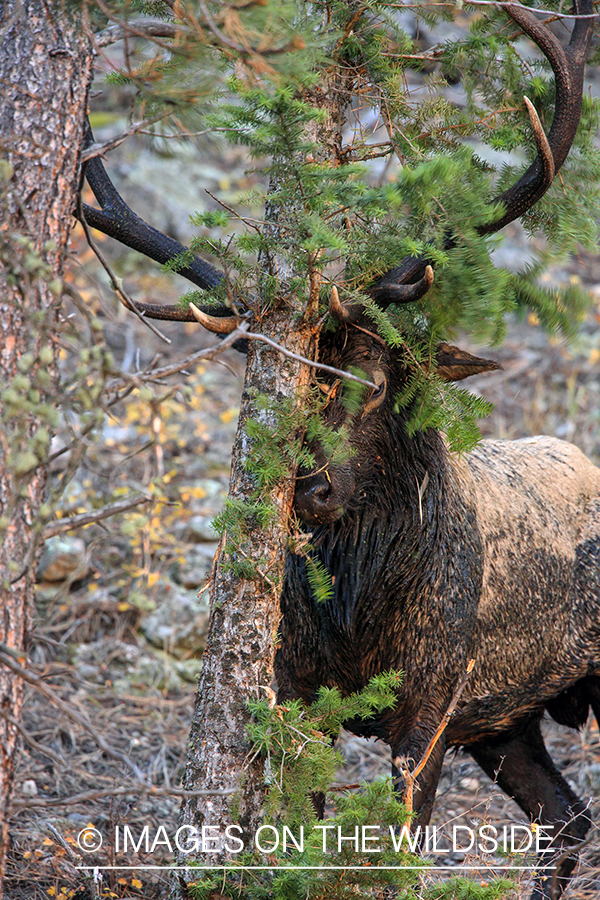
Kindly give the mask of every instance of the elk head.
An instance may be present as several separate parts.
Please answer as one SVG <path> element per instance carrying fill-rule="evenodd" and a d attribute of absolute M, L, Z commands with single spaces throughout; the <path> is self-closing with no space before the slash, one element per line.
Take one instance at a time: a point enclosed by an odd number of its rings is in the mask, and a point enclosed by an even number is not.
<path fill-rule="evenodd" d="M 316 462 L 311 472 L 302 469 L 296 477 L 295 509 L 301 520 L 308 525 L 326 524 L 337 520 L 349 509 L 358 509 L 370 504 L 376 494 L 379 508 L 390 501 L 398 485 L 390 484 L 388 474 L 392 479 L 400 471 L 427 470 L 426 458 L 434 452 L 438 436 L 425 433 L 410 438 L 405 426 L 411 409 L 398 406 L 397 399 L 414 373 L 415 365 L 403 348 L 390 348 L 366 321 L 360 323 L 343 321 L 336 330 L 321 336 L 320 357 L 336 369 L 357 371 L 375 386 L 363 389 L 361 399 L 356 403 L 356 385 L 352 390 L 354 396 L 349 400 L 344 380 L 333 376 L 319 377 L 319 385 L 324 395 L 323 419 L 329 428 L 338 431 L 343 428 L 348 440 L 340 463 L 317 441 L 309 442 L 309 448 Z M 495 361 L 480 358 L 451 345 L 440 343 L 432 357 L 423 367 L 434 371 L 445 380 L 458 381 L 471 375 L 500 368 Z"/>

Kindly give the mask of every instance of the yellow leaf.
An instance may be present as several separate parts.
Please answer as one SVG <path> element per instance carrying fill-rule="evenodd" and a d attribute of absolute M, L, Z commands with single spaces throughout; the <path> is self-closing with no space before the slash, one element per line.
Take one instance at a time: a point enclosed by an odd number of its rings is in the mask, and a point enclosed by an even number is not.
<path fill-rule="evenodd" d="M 538 316 L 534 312 L 530 312 L 528 315 L 528 323 L 533 326 L 535 326 L 539 325 L 539 320 Z"/>
<path fill-rule="evenodd" d="M 160 577 L 160 573 L 156 572 L 153 572 L 148 574 L 148 580 L 147 578 L 148 587 L 152 587 L 156 584 Z"/>
<path fill-rule="evenodd" d="M 56 896 L 56 888 L 54 887 L 49 887 L 47 890 L 48 895 L 54 897 L 52 896 Z"/>
<path fill-rule="evenodd" d="M 238 410 L 235 408 L 230 408 L 224 412 L 220 414 L 220 419 L 222 423 L 226 424 L 232 420 L 238 413 Z"/>
<path fill-rule="evenodd" d="M 594 365 L 600 362 L 600 348 L 593 348 L 590 352 L 588 360 L 589 364 Z"/>
<path fill-rule="evenodd" d="M 132 878 L 131 882 L 131 886 L 137 889 L 139 889 L 142 887 L 142 883 L 139 879 L 135 878 Z"/>

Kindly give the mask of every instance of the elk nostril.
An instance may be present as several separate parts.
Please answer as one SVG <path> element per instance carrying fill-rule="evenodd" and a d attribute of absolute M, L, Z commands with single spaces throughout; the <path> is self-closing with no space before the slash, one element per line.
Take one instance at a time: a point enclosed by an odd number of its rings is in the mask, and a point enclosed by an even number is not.
<path fill-rule="evenodd" d="M 332 494 L 332 487 L 329 481 L 321 472 L 298 481 L 296 486 L 295 507 L 301 518 L 309 523 L 323 518 L 328 512 Z"/>
<path fill-rule="evenodd" d="M 326 500 L 331 492 L 331 483 L 324 479 L 319 481 L 308 489 L 307 494 L 313 501 L 318 503 Z"/>

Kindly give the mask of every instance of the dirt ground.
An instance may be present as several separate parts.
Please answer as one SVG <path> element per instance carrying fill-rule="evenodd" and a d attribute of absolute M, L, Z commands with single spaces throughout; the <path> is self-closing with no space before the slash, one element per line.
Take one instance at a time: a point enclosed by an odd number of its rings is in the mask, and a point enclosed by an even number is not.
<path fill-rule="evenodd" d="M 51 581 L 43 567 L 31 637 L 28 686 L 13 808 L 7 894 L 9 900 L 38 900 L 49 897 L 158 897 L 168 884 L 165 872 L 140 869 L 145 864 L 172 860 L 166 848 L 128 853 L 127 868 L 106 870 L 100 883 L 80 866 L 111 866 L 124 861 L 106 836 L 127 824 L 136 835 L 146 826 L 174 831 L 180 799 L 178 793 L 207 616 L 205 584 L 217 540 L 207 524 L 224 502 L 243 370 L 243 359 L 231 350 L 219 364 L 198 366 L 168 383 L 149 404 L 135 392 L 118 405 L 104 427 L 88 443 L 87 454 L 69 484 L 61 506 L 62 516 L 82 513 L 136 492 L 154 496 L 152 503 L 78 530 L 80 557 L 61 580 Z M 545 432 L 571 441 L 600 463 L 600 302 L 590 313 L 577 340 L 570 346 L 545 336 L 533 320 L 511 323 L 506 343 L 490 353 L 504 365 L 501 371 L 479 378 L 469 386 L 494 402 L 495 413 L 481 425 L 484 436 L 512 438 Z M 118 365 L 131 368 L 162 352 L 165 361 L 191 352 L 213 341 L 194 326 L 160 325 L 174 342 L 168 347 L 114 303 L 103 272 L 76 227 L 73 237 L 70 285 L 99 316 Z M 522 822 L 522 814 L 460 751 L 446 760 L 436 804 L 435 825 Z M 600 823 L 600 735 L 593 719 L 579 734 L 547 722 L 547 740 L 553 757 L 580 796 L 589 798 L 596 823 Z M 137 299 L 174 303 L 179 293 L 174 280 L 99 238 L 112 265 Z M 345 735 L 340 742 L 348 763 L 339 776 L 341 784 L 368 780 L 390 771 L 386 746 Z M 595 832 L 564 900 L 591 900 L 600 896 L 600 852 Z M 232 157 L 226 171 L 203 166 L 203 184 L 230 197 L 253 185 L 242 160 Z M 153 207 L 148 175 L 123 154 L 114 169 L 144 206 Z M 582 254 L 568 269 L 550 273 L 557 282 L 574 276 L 600 295 L 600 259 Z M 181 208 L 174 199 L 158 225 L 185 239 Z M 80 845 L 93 826 L 104 838 L 97 853 Z M 481 858 L 449 853 L 445 864 L 481 865 Z M 52 478 L 59 479 L 68 467 L 68 452 L 54 461 Z M 524 243 L 520 230 L 514 225 L 508 237 L 518 255 Z M 138 785 L 141 775 L 153 785 L 143 792 Z M 524 878 L 514 896 L 527 896 Z M 160 178 L 170 181 L 169 159 Z"/>

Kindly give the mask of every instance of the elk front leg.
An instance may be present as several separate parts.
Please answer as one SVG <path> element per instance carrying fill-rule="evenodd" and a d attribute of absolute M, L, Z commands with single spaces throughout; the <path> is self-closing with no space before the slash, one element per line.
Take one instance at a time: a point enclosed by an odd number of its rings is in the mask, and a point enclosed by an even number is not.
<path fill-rule="evenodd" d="M 392 767 L 392 774 L 395 790 L 411 812 L 415 814 L 414 825 L 425 827 L 430 819 L 445 753 L 445 738 L 442 734 L 431 750 L 422 769 L 415 778 L 414 774 L 426 754 L 431 738 L 411 739 L 398 746 L 392 745 L 393 760 Z"/>
<path fill-rule="evenodd" d="M 549 847 L 556 848 L 554 853 L 541 856 L 543 866 L 557 866 L 539 878 L 530 900 L 557 900 L 563 892 L 578 861 L 577 846 L 584 838 L 591 824 L 591 819 L 587 808 L 571 789 L 553 763 L 545 747 L 540 730 L 539 718 L 528 724 L 526 728 L 513 738 L 505 737 L 492 743 L 471 746 L 467 748 L 475 760 L 491 779 L 495 779 L 504 792 L 514 799 L 531 820 L 545 826 L 553 826 L 553 841 Z M 572 845 L 574 852 L 563 857 L 565 852 Z"/>

